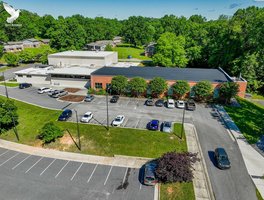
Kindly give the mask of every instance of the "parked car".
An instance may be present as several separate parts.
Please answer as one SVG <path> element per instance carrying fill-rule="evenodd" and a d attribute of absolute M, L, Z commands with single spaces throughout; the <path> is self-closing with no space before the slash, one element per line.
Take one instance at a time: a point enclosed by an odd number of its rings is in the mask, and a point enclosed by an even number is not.
<path fill-rule="evenodd" d="M 160 99 L 156 101 L 155 104 L 157 107 L 163 107 L 164 105 L 164 100 L 162 99 Z"/>
<path fill-rule="evenodd" d="M 176 105 L 177 109 L 178 108 L 184 109 L 185 107 L 185 102 L 182 100 L 177 100 Z"/>
<path fill-rule="evenodd" d="M 216 147 L 215 152 L 214 154 L 217 165 L 220 169 L 229 169 L 231 166 L 228 156 L 224 148 L 217 148 Z"/>
<path fill-rule="evenodd" d="M 23 89 L 27 88 L 32 87 L 32 84 L 28 83 L 20 83 L 19 85 L 19 89 Z"/>
<path fill-rule="evenodd" d="M 193 99 L 191 99 L 187 101 L 186 104 L 186 109 L 189 110 L 193 111 L 197 108 L 196 107 L 195 103 Z"/>
<path fill-rule="evenodd" d="M 93 117 L 93 113 L 91 112 L 86 112 L 83 116 L 80 121 L 84 123 L 88 123 Z"/>
<path fill-rule="evenodd" d="M 94 99 L 94 95 L 89 94 L 85 97 L 84 101 L 86 102 L 90 102 Z"/>
<path fill-rule="evenodd" d="M 113 119 L 112 126 L 118 126 L 122 125 L 125 119 L 125 116 L 123 115 L 118 115 L 114 120 Z"/>
<path fill-rule="evenodd" d="M 167 108 L 174 108 L 175 106 L 174 100 L 172 99 L 168 99 L 167 102 Z"/>
<path fill-rule="evenodd" d="M 157 161 L 153 160 L 155 161 L 151 161 L 145 164 L 144 171 L 144 178 L 143 182 L 145 185 L 154 186 L 157 182 L 158 184 L 158 181 L 156 177 L 155 172 L 157 168 L 158 164 L 157 165 Z"/>
<path fill-rule="evenodd" d="M 51 97 L 56 98 L 58 98 L 64 96 L 68 94 L 68 92 L 63 90 L 60 90 L 58 91 L 54 93 L 53 93 Z"/>
<path fill-rule="evenodd" d="M 58 93 L 59 90 L 52 90 L 48 92 L 48 95 L 51 96 L 56 93 Z"/>
<path fill-rule="evenodd" d="M 39 94 L 47 93 L 51 91 L 52 89 L 53 88 L 41 87 L 43 88 L 39 88 L 38 91 Z"/>
<path fill-rule="evenodd" d="M 72 111 L 69 109 L 65 109 L 67 110 L 64 110 L 61 114 L 58 119 L 58 121 L 65 121 L 69 119 L 72 115 Z"/>
<path fill-rule="evenodd" d="M 112 97 L 110 100 L 111 103 L 117 103 L 117 102 L 119 98 L 120 97 L 115 95 L 113 96 Z"/>
<path fill-rule="evenodd" d="M 151 99 L 147 99 L 145 103 L 145 105 L 150 106 L 154 106 L 154 101 Z"/>
<path fill-rule="evenodd" d="M 148 130 L 152 130 L 156 131 L 159 130 L 159 120 L 152 120 L 148 123 L 147 128 Z"/>
<path fill-rule="evenodd" d="M 164 121 L 162 124 L 161 132 L 162 130 L 162 132 L 171 133 L 173 131 L 172 122 Z"/>

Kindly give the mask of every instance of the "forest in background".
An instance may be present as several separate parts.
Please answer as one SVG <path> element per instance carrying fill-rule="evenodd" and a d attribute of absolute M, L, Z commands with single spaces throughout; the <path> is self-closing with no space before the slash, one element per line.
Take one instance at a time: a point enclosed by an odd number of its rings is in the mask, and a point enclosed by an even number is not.
<path fill-rule="evenodd" d="M 221 67 L 231 75 L 239 77 L 240 75 L 248 81 L 248 91 L 252 92 L 256 92 L 264 94 L 264 39 L 264 8 L 253 7 L 249 7 L 245 9 L 238 9 L 234 15 L 230 17 L 222 15 L 216 20 L 209 20 L 199 15 L 194 15 L 188 18 L 171 15 L 166 15 L 161 18 L 151 18 L 139 16 L 132 16 L 125 20 L 109 19 L 101 17 L 89 18 L 79 15 L 74 15 L 70 17 L 64 17 L 60 16 L 56 19 L 50 15 L 40 16 L 34 13 L 23 10 L 20 16 L 14 23 L 23 25 L 20 27 L 5 26 L 8 15 L 6 12 L 1 13 L 0 18 L 0 42 L 17 41 L 30 38 L 47 38 L 51 40 L 50 46 L 58 51 L 69 50 L 81 50 L 85 44 L 98 40 L 111 40 L 115 36 L 122 36 L 125 43 L 129 43 L 135 46 L 142 46 L 147 44 L 152 41 L 157 42 L 157 55 L 153 56 L 153 61 L 159 65 L 170 67 L 176 66 L 181 67 L 210 68 L 216 68 Z M 3 54 L 1 45 L 0 47 L 0 56 Z"/>

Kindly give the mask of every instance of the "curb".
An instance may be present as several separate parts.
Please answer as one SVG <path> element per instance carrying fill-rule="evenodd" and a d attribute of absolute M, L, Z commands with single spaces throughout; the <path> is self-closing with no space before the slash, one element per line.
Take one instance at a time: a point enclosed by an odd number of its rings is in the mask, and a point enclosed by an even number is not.
<path fill-rule="evenodd" d="M 130 156 L 118 155 L 114 155 L 115 158 L 128 159 L 135 159 L 145 161 L 149 161 L 155 159 L 153 158 L 138 157 Z"/>
<path fill-rule="evenodd" d="M 159 183 L 155 185 L 154 194 L 154 200 L 160 200 L 160 184 Z"/>

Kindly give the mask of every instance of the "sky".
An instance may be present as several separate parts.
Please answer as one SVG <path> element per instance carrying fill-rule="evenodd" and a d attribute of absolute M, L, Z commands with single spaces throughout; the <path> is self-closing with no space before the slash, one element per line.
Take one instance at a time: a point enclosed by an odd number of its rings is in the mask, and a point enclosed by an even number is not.
<path fill-rule="evenodd" d="M 205 17 L 209 20 L 218 18 L 221 14 L 228 15 L 233 15 L 237 9 L 252 6 L 264 7 L 264 0 L 4 0 L 16 9 L 24 9 L 38 14 L 42 16 L 46 14 L 50 14 L 55 17 L 62 15 L 64 17 L 76 14 L 80 14 L 86 17 L 90 17 L 92 18 L 101 16 L 108 18 L 126 19 L 130 16 L 142 16 L 158 18 L 168 14 L 168 15 L 172 14 L 178 16 L 182 16 L 189 17 L 195 14 L 199 14 Z"/>

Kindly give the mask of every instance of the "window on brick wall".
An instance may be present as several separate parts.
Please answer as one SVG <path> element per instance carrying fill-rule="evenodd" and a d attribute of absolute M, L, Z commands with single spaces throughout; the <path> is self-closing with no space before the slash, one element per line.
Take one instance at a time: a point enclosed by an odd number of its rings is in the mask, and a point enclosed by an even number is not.
<path fill-rule="evenodd" d="M 98 89 L 102 89 L 102 83 L 95 83 L 95 88 Z"/>

